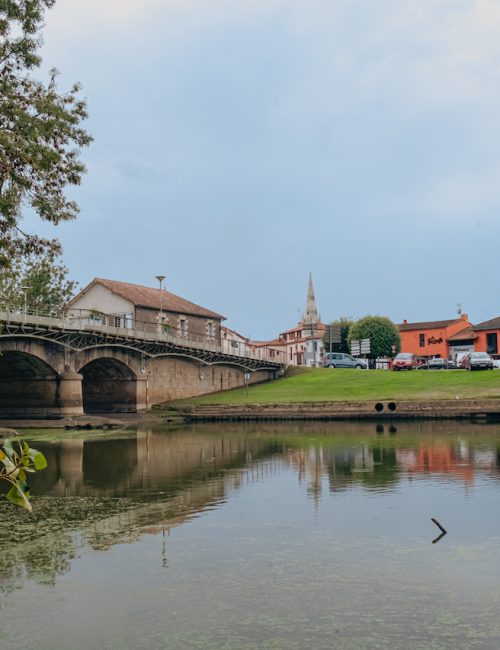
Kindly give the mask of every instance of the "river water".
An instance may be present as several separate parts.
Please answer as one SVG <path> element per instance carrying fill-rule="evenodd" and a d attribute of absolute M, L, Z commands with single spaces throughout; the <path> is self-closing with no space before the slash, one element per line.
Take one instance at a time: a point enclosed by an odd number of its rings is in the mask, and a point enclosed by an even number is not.
<path fill-rule="evenodd" d="M 34 513 L 31 517 L 0 500 L 0 646 L 1 650 L 206 649 L 332 649 L 496 649 L 500 648 L 500 425 L 444 422 L 385 425 L 358 423 L 203 425 L 103 432 L 25 432 L 25 437 L 46 454 L 49 466 L 32 480 Z M 430 518 L 439 520 L 449 533 L 436 541 L 440 531 Z"/>

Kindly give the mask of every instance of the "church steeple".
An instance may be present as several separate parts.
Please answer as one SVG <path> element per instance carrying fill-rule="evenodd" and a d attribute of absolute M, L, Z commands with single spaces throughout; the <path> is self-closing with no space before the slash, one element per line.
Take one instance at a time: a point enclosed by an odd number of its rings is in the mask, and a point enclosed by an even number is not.
<path fill-rule="evenodd" d="M 319 316 L 315 298 L 312 280 L 312 275 L 310 272 L 309 276 L 309 280 L 306 307 L 303 319 L 303 324 L 312 324 L 314 325 L 319 323 Z"/>

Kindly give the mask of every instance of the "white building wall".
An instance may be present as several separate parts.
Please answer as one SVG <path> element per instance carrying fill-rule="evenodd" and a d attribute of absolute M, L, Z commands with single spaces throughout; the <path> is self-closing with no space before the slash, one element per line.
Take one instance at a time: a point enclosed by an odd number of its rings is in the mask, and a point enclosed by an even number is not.
<path fill-rule="evenodd" d="M 96 284 L 83 295 L 77 298 L 71 306 L 72 310 L 86 310 L 100 312 L 106 314 L 114 314 L 118 315 L 133 314 L 134 310 L 133 304 L 123 298 L 118 296 L 102 285 Z"/>
<path fill-rule="evenodd" d="M 240 356 L 244 356 L 249 347 L 247 339 L 241 335 L 221 325 L 221 341 L 223 352 Z"/>

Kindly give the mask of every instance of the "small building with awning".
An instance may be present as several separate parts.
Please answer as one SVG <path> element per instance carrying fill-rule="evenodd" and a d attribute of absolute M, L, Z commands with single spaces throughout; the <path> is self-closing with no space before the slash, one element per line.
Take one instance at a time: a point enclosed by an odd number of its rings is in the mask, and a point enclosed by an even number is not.
<path fill-rule="evenodd" d="M 475 343 L 478 337 L 474 330 L 474 326 L 470 326 L 448 337 L 447 341 L 449 348 L 449 357 L 454 360 L 461 355 L 471 352 L 475 350 Z"/>

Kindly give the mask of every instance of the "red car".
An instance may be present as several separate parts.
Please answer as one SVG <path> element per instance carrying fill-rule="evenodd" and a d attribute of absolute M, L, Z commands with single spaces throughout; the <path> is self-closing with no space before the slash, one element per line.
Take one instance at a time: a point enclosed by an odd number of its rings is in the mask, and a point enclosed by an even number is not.
<path fill-rule="evenodd" d="M 394 359 L 392 365 L 392 370 L 396 371 L 405 370 L 411 370 L 417 368 L 418 363 L 416 357 L 411 353 L 398 353 Z"/>

